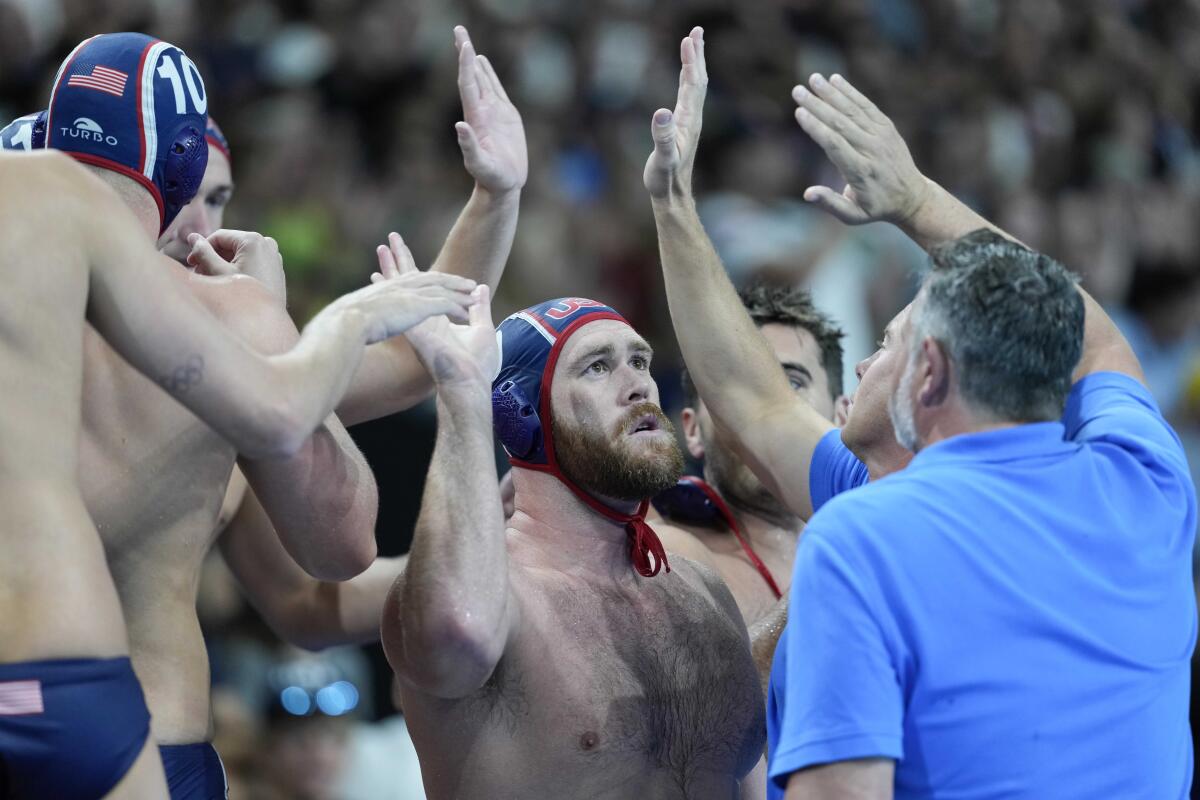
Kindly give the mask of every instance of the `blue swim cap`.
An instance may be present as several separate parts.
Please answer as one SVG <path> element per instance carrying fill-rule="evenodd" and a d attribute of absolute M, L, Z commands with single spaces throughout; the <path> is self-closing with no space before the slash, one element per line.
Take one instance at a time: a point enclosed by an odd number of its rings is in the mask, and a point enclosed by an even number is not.
<path fill-rule="evenodd" d="M 659 540 L 644 518 L 650 502 L 645 499 L 634 514 L 623 514 L 604 505 L 570 480 L 560 469 L 555 453 L 551 427 L 551 386 L 557 360 L 567 340 L 585 324 L 602 320 L 615 320 L 629 326 L 628 321 L 612 308 L 599 302 L 583 298 L 561 298 L 541 303 L 511 315 L 499 325 L 497 334 L 501 355 L 501 368 L 493 383 L 493 426 L 513 466 L 552 474 L 593 510 L 625 528 L 630 544 L 630 556 L 637 573 L 651 578 L 663 567 L 670 571 L 665 552 Z"/>
<path fill-rule="evenodd" d="M 41 111 L 23 116 L 16 119 L 0 130 L 0 150 L 28 151 L 45 148 L 47 111 Z"/>
<path fill-rule="evenodd" d="M 123 174 L 142 184 L 154 198 L 160 210 L 160 233 L 197 193 L 207 165 L 207 96 L 199 71 L 181 49 L 138 32 L 97 35 L 78 44 L 62 64 L 54 81 L 48 117 L 46 146 L 67 152 L 79 161 Z"/>

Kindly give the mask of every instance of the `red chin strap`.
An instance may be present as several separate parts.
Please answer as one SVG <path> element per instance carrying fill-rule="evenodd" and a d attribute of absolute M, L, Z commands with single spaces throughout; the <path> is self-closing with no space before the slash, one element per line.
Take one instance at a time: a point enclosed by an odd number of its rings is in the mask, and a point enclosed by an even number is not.
<path fill-rule="evenodd" d="M 549 465 L 537 464 L 510 457 L 510 462 L 513 466 L 541 472 L 553 475 L 592 510 L 619 525 L 623 525 L 630 545 L 630 557 L 635 570 L 643 577 L 654 577 L 664 568 L 669 573 L 671 569 L 663 546 L 657 535 L 645 520 L 650 504 L 649 499 L 643 499 L 634 514 L 623 514 L 605 505 L 578 487 L 557 469 Z"/>
<path fill-rule="evenodd" d="M 713 504 L 723 518 L 726 524 L 737 539 L 750 560 L 778 600 L 783 596 L 769 569 L 754 550 L 748 540 L 744 537 L 734 516 L 728 506 L 712 486 L 703 480 L 694 476 L 685 476 L 681 479 L 698 487 Z"/>

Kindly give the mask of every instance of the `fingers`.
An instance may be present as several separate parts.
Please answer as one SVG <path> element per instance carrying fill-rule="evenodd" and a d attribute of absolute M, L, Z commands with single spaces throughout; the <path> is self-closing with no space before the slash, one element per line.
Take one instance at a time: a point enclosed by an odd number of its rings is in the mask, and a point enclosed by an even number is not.
<path fill-rule="evenodd" d="M 805 109 L 857 150 L 862 150 L 868 147 L 873 133 L 865 129 L 849 115 L 802 85 L 796 85 L 791 95 L 800 108 Z M 821 85 L 828 94 L 830 88 L 827 82 L 814 75 L 812 79 L 814 86 Z M 833 89 L 833 93 L 839 95 L 842 103 L 849 104 L 849 100 Z M 861 117 L 863 113 L 851 104 L 853 109 L 852 114 Z M 870 124 L 863 120 L 863 124 Z"/>
<path fill-rule="evenodd" d="M 479 55 L 477 61 L 481 72 L 485 77 L 491 91 L 506 103 L 511 103 L 508 96 L 489 59 L 483 55 Z"/>
<path fill-rule="evenodd" d="M 464 110 L 476 108 L 482 95 L 479 83 L 478 68 L 476 55 L 469 38 L 465 38 L 460 44 L 458 54 L 458 85 Z M 456 41 L 458 36 L 458 29 L 456 29 Z"/>
<path fill-rule="evenodd" d="M 795 111 L 795 117 L 800 125 L 824 151 L 846 178 L 849 173 L 860 174 L 867 168 L 867 162 L 843 136 L 817 117 L 806 106 L 802 106 Z"/>
<path fill-rule="evenodd" d="M 419 272 L 416 265 L 411 252 L 399 234 L 395 232 L 391 232 L 388 237 L 389 247 L 399 275 Z"/>
<path fill-rule="evenodd" d="M 495 328 L 492 320 L 490 302 L 490 287 L 486 284 L 480 284 L 471 292 L 472 304 L 468 310 L 469 324 L 476 327 L 485 327 L 490 330 Z"/>
<path fill-rule="evenodd" d="M 216 252 L 210 242 L 201 235 L 194 233 L 188 236 L 188 241 L 192 248 L 187 257 L 187 263 L 201 273 L 211 275 L 224 275 L 235 274 L 239 271 Z"/>
<path fill-rule="evenodd" d="M 826 114 L 835 115 L 839 118 L 839 125 L 855 128 L 868 135 L 877 135 L 879 127 L 867 114 L 843 92 L 819 74 L 813 74 L 808 82 L 811 93 L 804 91 L 804 86 L 797 86 L 793 91 L 793 98 L 799 105 L 807 101 L 814 105 L 810 109 L 817 113 L 816 105 L 820 102 L 825 105 Z M 826 118 L 825 121 L 849 139 L 849 135 L 837 125 L 833 125 Z"/>
<path fill-rule="evenodd" d="M 689 35 L 682 40 L 680 48 L 681 70 L 675 112 L 678 125 L 687 132 L 697 127 L 702 114 L 708 79 L 703 56 L 703 29 L 696 26 Z"/>
<path fill-rule="evenodd" d="M 805 190 L 803 196 L 805 200 L 819 207 L 845 224 L 856 225 L 870 221 L 870 217 L 856 204 L 842 194 L 837 193 L 828 187 L 822 186 L 812 186 Z"/>
<path fill-rule="evenodd" d="M 394 257 L 388 246 L 384 245 L 378 245 L 376 251 L 380 271 L 371 276 L 372 282 L 376 282 L 377 275 L 380 280 L 384 280 L 393 279 L 399 277 L 399 271 Z"/>
<path fill-rule="evenodd" d="M 834 74 L 830 80 L 831 84 L 864 111 L 871 120 L 877 124 L 882 125 L 890 124 L 890 119 L 879 110 L 877 106 L 860 92 L 847 80 L 839 74 Z"/>

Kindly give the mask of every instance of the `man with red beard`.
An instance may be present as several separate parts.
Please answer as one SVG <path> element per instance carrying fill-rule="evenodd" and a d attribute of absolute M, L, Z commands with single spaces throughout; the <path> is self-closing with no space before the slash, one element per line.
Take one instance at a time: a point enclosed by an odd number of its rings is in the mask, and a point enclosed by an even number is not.
<path fill-rule="evenodd" d="M 383 644 L 395 671 L 429 797 L 730 798 L 762 754 L 763 703 L 744 625 L 731 595 L 713 571 L 682 558 L 668 559 L 644 518 L 650 496 L 676 483 L 683 461 L 649 371 L 652 349 L 613 309 L 591 300 L 567 298 L 545 302 L 511 316 L 493 334 L 486 301 L 475 307 L 466 328 L 439 317 L 409 338 L 437 386 L 438 435 L 407 570 L 393 589 L 383 620 Z M 515 512 L 505 528 L 492 445 L 493 424 L 514 466 Z M 415 269 L 406 251 L 393 249 L 400 271 Z"/>

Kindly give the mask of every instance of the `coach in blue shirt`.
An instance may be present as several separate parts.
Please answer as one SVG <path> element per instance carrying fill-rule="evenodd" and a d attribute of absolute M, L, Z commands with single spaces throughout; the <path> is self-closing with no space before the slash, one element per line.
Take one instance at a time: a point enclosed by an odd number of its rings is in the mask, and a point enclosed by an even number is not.
<path fill-rule="evenodd" d="M 710 412 L 760 478 L 800 516 L 812 516 L 797 553 L 788 626 L 776 655 L 770 694 L 770 794 L 789 798 L 992 797 L 1185 797 L 1193 770 L 1187 718 L 1189 663 L 1197 623 L 1189 570 L 1196 499 L 1179 442 L 1140 383 L 1140 368 L 1114 326 L 1060 265 L 990 231 L 987 223 L 920 174 L 891 122 L 843 78 L 797 87 L 798 119 L 843 173 L 847 192 L 814 187 L 804 195 L 851 224 L 883 218 L 897 223 L 932 253 L 933 267 L 914 303 L 892 322 L 879 351 L 859 365 L 860 387 L 841 441 L 789 395 L 768 350 L 755 336 L 688 202 L 701 92 L 681 93 L 675 116 L 691 124 L 667 131 L 655 128 L 656 147 L 679 150 L 674 190 L 654 199 L 672 318 L 690 372 Z M 895 439 L 916 456 L 904 470 L 905 455 L 887 440 Z M 832 495 L 894 472 L 854 492 Z"/>

